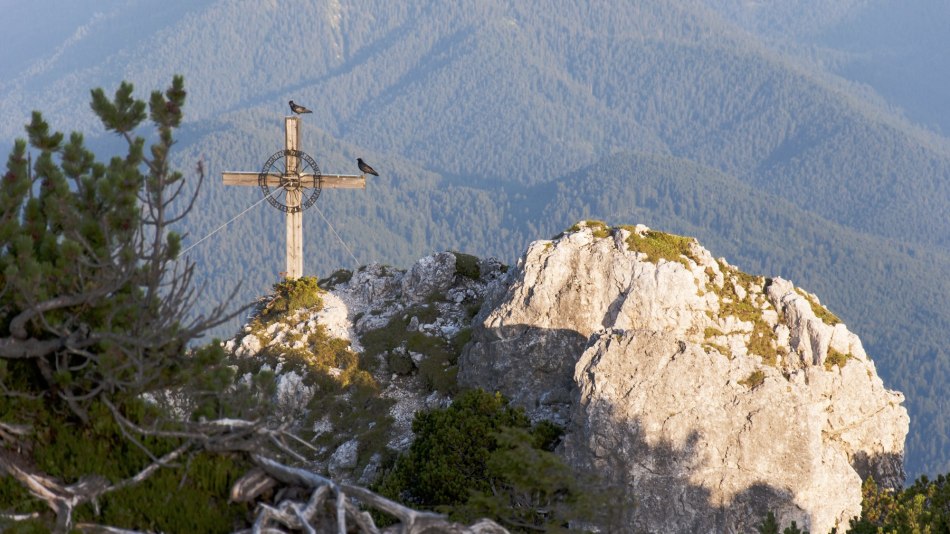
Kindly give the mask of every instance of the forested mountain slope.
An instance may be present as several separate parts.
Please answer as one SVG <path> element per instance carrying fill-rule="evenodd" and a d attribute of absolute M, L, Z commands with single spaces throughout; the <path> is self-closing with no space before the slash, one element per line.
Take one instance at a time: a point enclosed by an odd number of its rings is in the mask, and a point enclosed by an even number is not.
<path fill-rule="evenodd" d="M 80 2 L 50 13 L 49 31 L 63 32 L 59 41 L 46 35 L 31 49 L 25 36 L 42 30 L 26 15 L 10 24 L 11 43 L 23 54 L 0 62 L 0 141 L 18 136 L 31 108 L 43 109 L 55 127 L 99 134 L 87 106 L 88 89 L 128 79 L 140 87 L 160 87 L 172 73 L 184 73 L 189 97 L 178 153 L 180 167 L 191 170 L 200 159 L 210 176 L 187 227 L 186 248 L 261 199 L 258 189 L 221 186 L 223 170 L 255 170 L 282 145 L 282 119 L 291 98 L 315 110 L 304 118 L 302 147 L 328 172 L 356 172 L 354 158 L 363 156 L 383 174 L 363 192 L 328 190 L 305 216 L 305 270 L 318 274 L 375 260 L 401 266 L 435 250 L 456 249 L 513 260 L 529 240 L 554 234 L 584 216 L 638 224 L 698 236 L 715 254 L 733 257 L 745 271 L 783 275 L 831 300 L 827 303 L 866 341 L 889 386 L 906 392 L 912 420 L 908 465 L 912 474 L 950 470 L 950 436 L 942 421 L 950 406 L 939 392 L 950 378 L 946 341 L 950 320 L 943 306 L 950 294 L 944 279 L 950 260 L 950 143 L 880 104 L 883 100 L 806 57 L 808 43 L 867 6 L 861 2 L 823 4 L 793 18 L 797 29 L 784 39 L 802 45 L 791 54 L 782 54 L 773 34 L 737 15 L 728 2 L 640 1 L 600 7 L 580 1 L 514 3 L 494 1 L 396 3 L 374 0 L 302 2 L 172 2 L 156 12 L 150 3 L 116 0 L 106 3 Z M 196 261 L 210 302 L 242 279 L 241 302 L 265 293 L 283 269 L 283 214 L 262 203 L 187 253 Z M 328 228 L 321 212 L 350 246 L 353 257 Z"/>
<path fill-rule="evenodd" d="M 804 60 L 816 62 L 835 74 L 853 82 L 873 88 L 874 95 L 885 100 L 909 118 L 944 135 L 950 132 L 950 94 L 945 90 L 950 83 L 950 56 L 942 52 L 950 47 L 950 36 L 945 30 L 950 15 L 950 4 L 941 0 L 790 0 L 782 2 L 748 2 L 740 0 L 709 0 L 706 6 L 761 38 L 773 48 L 787 52 L 791 49 Z"/>

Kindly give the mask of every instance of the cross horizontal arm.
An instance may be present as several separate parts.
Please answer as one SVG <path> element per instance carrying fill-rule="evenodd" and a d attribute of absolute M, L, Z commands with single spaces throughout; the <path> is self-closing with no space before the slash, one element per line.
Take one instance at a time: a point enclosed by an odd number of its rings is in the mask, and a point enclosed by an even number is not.
<path fill-rule="evenodd" d="M 224 172 L 222 175 L 224 185 L 253 186 L 258 186 L 259 173 L 251 172 Z M 269 185 L 279 185 L 281 175 L 274 173 L 269 173 L 267 181 Z"/>
<path fill-rule="evenodd" d="M 325 189 L 365 189 L 366 185 L 366 180 L 365 175 L 359 175 L 321 174 L 321 187 Z M 258 186 L 259 173 L 251 172 L 224 172 L 222 175 L 223 185 L 252 186 Z M 280 186 L 281 175 L 277 173 L 268 173 L 267 178 L 267 186 L 276 187 Z M 305 184 L 307 182 L 306 178 L 314 175 L 305 173 L 302 177 Z"/>
<path fill-rule="evenodd" d="M 331 175 L 321 174 L 321 188 L 356 189 L 366 189 L 366 179 L 365 175 L 347 175 L 333 174 Z"/>

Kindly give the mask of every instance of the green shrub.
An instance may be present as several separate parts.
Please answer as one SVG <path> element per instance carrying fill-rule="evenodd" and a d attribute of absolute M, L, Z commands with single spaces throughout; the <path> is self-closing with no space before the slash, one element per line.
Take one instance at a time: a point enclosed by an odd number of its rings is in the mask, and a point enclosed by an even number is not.
<path fill-rule="evenodd" d="M 321 290 L 315 277 L 304 277 L 296 279 L 286 279 L 273 286 L 274 295 L 261 311 L 260 316 L 266 321 L 282 315 L 288 314 L 300 309 L 318 307 L 322 307 Z"/>
<path fill-rule="evenodd" d="M 361 336 L 360 341 L 364 349 L 364 355 L 371 357 L 390 351 L 408 342 L 412 334 L 425 335 L 417 332 L 408 332 L 408 326 L 413 316 L 417 317 L 420 323 L 425 324 L 433 322 L 438 318 L 439 312 L 438 307 L 434 304 L 412 306 L 403 313 L 392 316 L 384 327 L 374 330 L 368 331 Z M 413 351 L 422 352 L 425 351 L 417 346 Z"/>
<path fill-rule="evenodd" d="M 403 352 L 391 352 L 387 355 L 386 359 L 389 370 L 393 373 L 400 375 L 410 375 L 415 369 L 415 365 L 411 357 L 407 354 Z"/>
<path fill-rule="evenodd" d="M 227 498 L 234 483 L 250 469 L 250 463 L 238 456 L 207 453 L 202 453 L 179 467 L 159 471 L 142 484 L 131 486 L 105 496 L 100 502 L 100 515 L 96 516 L 90 504 L 80 509 L 80 517 L 88 521 L 122 526 L 141 531 L 164 532 L 228 532 L 243 524 L 251 510 L 250 505 L 231 503 Z"/>
<path fill-rule="evenodd" d="M 712 327 L 706 327 L 704 331 L 704 336 L 706 340 L 712 337 L 716 337 L 724 335 L 719 329 Z"/>
<path fill-rule="evenodd" d="M 378 329 L 365 332 L 360 338 L 360 342 L 364 349 L 364 359 L 373 360 L 375 356 L 390 351 L 403 344 L 408 337 L 407 327 L 409 321 L 401 317 L 393 316 L 385 326 Z"/>
<path fill-rule="evenodd" d="M 704 349 L 707 353 L 714 350 L 727 357 L 732 360 L 732 354 L 730 350 L 724 346 L 709 342 L 707 342 L 702 345 Z"/>
<path fill-rule="evenodd" d="M 478 313 L 480 311 L 483 304 L 483 300 L 479 299 L 466 305 L 465 309 L 466 313 L 466 317 L 469 319 L 473 319 Z"/>
<path fill-rule="evenodd" d="M 407 327 L 409 321 L 414 315 L 419 320 L 420 324 L 429 324 L 437 320 L 439 313 L 438 306 L 434 302 L 423 305 L 414 306 L 406 310 L 403 315 L 407 319 L 405 320 Z"/>
<path fill-rule="evenodd" d="M 75 517 L 76 522 L 90 522 L 143 531 L 188 532 L 227 532 L 242 524 L 250 510 L 247 505 L 228 502 L 230 486 L 252 466 L 242 455 L 222 454 L 203 452 L 168 467 L 160 469 L 141 482 L 100 497 L 98 515 L 90 503 L 76 508 Z M 100 403 L 91 406 L 87 424 L 48 410 L 35 400 L 7 398 L 0 402 L 0 412 L 7 410 L 27 410 L 36 432 L 32 438 L 34 467 L 70 484 L 89 473 L 96 473 L 115 483 L 133 476 L 153 461 L 141 448 L 139 443 L 156 456 L 164 455 L 182 444 L 178 439 L 137 436 L 138 444 L 126 438 L 108 409 Z M 54 519 L 40 501 L 32 498 L 12 477 L 0 477 L 0 510 L 22 513 L 37 512 L 41 514 L 36 521 L 10 528 L 11 532 L 48 532 Z M 155 407 L 136 400 L 128 400 L 122 410 L 125 416 L 139 425 L 152 420 L 159 414 Z M 7 526 L 0 519 L 0 530 L 7 531 Z"/>
<path fill-rule="evenodd" d="M 760 318 L 753 321 L 753 329 L 747 347 L 750 353 L 760 356 L 765 364 L 773 366 L 777 365 L 777 350 L 773 343 L 776 337 L 772 329 L 769 324 Z"/>
<path fill-rule="evenodd" d="M 610 228 L 607 224 L 601 221 L 592 220 L 586 222 L 587 227 L 591 229 L 593 237 L 598 238 L 604 238 L 609 237 L 611 233 Z"/>
<path fill-rule="evenodd" d="M 473 280 L 478 280 L 480 277 L 479 259 L 475 256 L 458 252 L 452 251 L 452 253 L 455 257 L 456 261 L 456 273 Z"/>
<path fill-rule="evenodd" d="M 940 475 L 933 481 L 926 476 L 921 476 L 912 486 L 898 490 L 878 487 L 873 477 L 867 477 L 862 487 L 862 498 L 861 517 L 851 518 L 849 532 L 855 534 L 900 533 L 941 533 L 950 532 L 950 475 Z"/>
<path fill-rule="evenodd" d="M 460 355 L 464 348 L 472 339 L 472 328 L 462 328 L 452 339 L 452 345 L 456 354 Z"/>
<path fill-rule="evenodd" d="M 409 504 L 429 508 L 462 503 L 468 499 L 470 489 L 490 491 L 489 481 L 484 477 L 488 455 L 498 447 L 494 433 L 504 427 L 528 428 L 531 424 L 522 411 L 509 408 L 506 400 L 499 394 L 492 395 L 481 390 L 470 390 L 458 396 L 449 408 L 417 413 L 412 425 L 415 438 L 408 451 L 399 458 L 394 468 L 379 484 L 379 491 L 384 495 L 401 500 Z"/>
<path fill-rule="evenodd" d="M 394 400 L 381 397 L 379 386 L 370 374 L 356 363 L 356 355 L 353 355 L 353 363 L 336 376 L 318 373 L 316 382 L 318 386 L 308 406 L 312 420 L 302 426 L 311 428 L 316 421 L 326 417 L 335 431 L 315 436 L 304 430 L 303 437 L 312 439 L 315 445 L 324 447 L 326 451 L 331 451 L 350 439 L 356 439 L 359 444 L 356 472 L 366 465 L 375 454 L 385 452 L 393 421 L 390 412 Z"/>
<path fill-rule="evenodd" d="M 413 332 L 407 337 L 407 350 L 424 355 L 424 359 L 419 363 L 419 372 L 428 391 L 437 391 L 448 394 L 453 394 L 457 392 L 457 364 L 460 351 L 455 350 L 453 344 L 449 343 L 438 337 L 426 335 L 420 332 Z"/>
<path fill-rule="evenodd" d="M 829 347 L 827 355 L 824 362 L 824 368 L 828 371 L 832 370 L 833 367 L 843 368 L 849 360 L 855 357 L 851 354 L 844 354 L 835 350 L 835 349 Z"/>
<path fill-rule="evenodd" d="M 565 529 L 569 520 L 591 519 L 597 509 L 599 492 L 565 465 L 552 451 L 563 431 L 548 422 L 532 426 L 522 410 L 511 408 L 500 394 L 490 394 L 480 390 L 469 390 L 457 396 L 452 405 L 445 409 L 417 413 L 412 427 L 416 437 L 409 449 L 397 459 L 394 467 L 374 488 L 382 494 L 413 506 L 449 512 L 451 519 L 465 522 L 487 516 L 511 528 L 550 531 Z"/>
<path fill-rule="evenodd" d="M 370 370 L 375 369 L 377 356 L 384 353 L 391 366 L 394 362 L 398 369 L 407 370 L 407 362 L 397 361 L 403 356 L 397 356 L 390 360 L 392 352 L 399 347 L 405 347 L 406 351 L 421 354 L 425 357 L 416 366 L 427 390 L 450 394 L 457 392 L 457 368 L 458 358 L 464 345 L 471 337 L 470 329 L 461 330 L 450 342 L 436 336 L 431 336 L 419 331 L 411 332 L 407 330 L 411 316 L 417 316 L 422 321 L 434 321 L 439 312 L 434 305 L 411 307 L 405 313 L 391 318 L 387 325 L 379 329 L 364 333 L 360 341 L 364 348 L 362 366 Z M 393 368 L 393 372 L 400 372 Z"/>
<path fill-rule="evenodd" d="M 498 447 L 486 460 L 486 474 L 492 482 L 492 490 L 473 491 L 465 503 L 454 509 L 451 515 L 459 521 L 470 522 L 482 517 L 490 517 L 514 531 L 564 532 L 569 530 L 569 521 L 593 520 L 602 498 L 596 487 L 584 486 L 585 481 L 555 454 L 539 446 L 537 436 L 525 429 L 508 427 L 496 433 Z"/>
<path fill-rule="evenodd" d="M 602 221 L 596 220 L 587 220 L 583 221 L 580 221 L 569 228 L 565 231 L 555 236 L 554 239 L 558 239 L 567 233 L 573 233 L 579 231 L 585 227 L 590 228 L 594 237 L 599 238 L 605 238 L 610 236 L 611 230 L 609 225 Z"/>
<path fill-rule="evenodd" d="M 319 287 L 328 290 L 333 288 L 338 285 L 346 283 L 350 281 L 353 275 L 352 270 L 342 269 L 338 269 L 329 276 L 318 281 Z"/>
<path fill-rule="evenodd" d="M 754 306 L 748 299 L 740 300 L 736 297 L 734 292 L 729 290 L 720 293 L 720 316 L 733 316 L 743 321 L 753 322 L 761 316 L 761 310 Z"/>
<path fill-rule="evenodd" d="M 392 425 L 390 409 L 394 401 L 381 397 L 379 386 L 369 372 L 368 363 L 377 364 L 377 358 L 365 358 L 352 351 L 348 341 L 330 336 L 322 325 L 318 327 L 309 331 L 306 346 L 298 348 L 278 346 L 265 347 L 255 358 L 237 358 L 232 361 L 238 375 L 251 374 L 251 384 L 237 384 L 226 394 L 225 403 L 230 409 L 228 416 L 239 416 L 249 419 L 275 419 L 283 421 L 293 417 L 302 437 L 324 449 L 317 454 L 317 459 L 325 461 L 336 447 L 353 438 L 359 442 L 357 470 L 365 466 L 376 453 L 384 453 Z M 302 377 L 303 384 L 311 388 L 312 396 L 303 413 L 289 413 L 285 406 L 277 406 L 273 402 L 277 382 L 274 371 L 262 371 L 265 364 L 272 370 L 281 365 L 281 374 L 293 370 Z M 313 430 L 316 423 L 325 418 L 332 426 L 334 431 L 316 435 Z M 412 366 L 412 360 L 406 355 L 404 363 Z"/>
<path fill-rule="evenodd" d="M 692 258 L 690 250 L 690 244 L 695 241 L 693 238 L 649 230 L 641 237 L 633 226 L 620 226 L 630 232 L 629 236 L 626 241 L 629 250 L 646 254 L 649 262 L 656 263 L 661 259 L 678 262 L 688 267 L 689 263 L 686 258 Z"/>
<path fill-rule="evenodd" d="M 753 328 L 746 346 L 749 353 L 759 356 L 766 365 L 777 366 L 778 352 L 776 347 L 777 337 L 769 323 L 764 320 L 761 306 L 756 303 L 756 299 L 762 299 L 759 293 L 753 294 L 753 286 L 764 286 L 766 281 L 764 277 L 751 275 L 730 266 L 720 263 L 720 267 L 725 279 L 722 288 L 711 284 L 707 287 L 719 296 L 719 317 L 733 316 L 742 321 L 753 323 Z M 745 294 L 741 299 L 736 287 L 742 288 Z M 711 330 L 716 329 L 706 328 L 706 335 L 708 339 Z M 707 275 L 713 277 L 713 272 L 707 268 Z M 707 312 L 711 319 L 716 319 L 714 314 Z M 767 300 L 762 304 L 771 307 Z"/>
<path fill-rule="evenodd" d="M 808 530 L 803 531 L 798 527 L 796 522 L 792 521 L 790 525 L 781 531 L 773 512 L 770 511 L 760 525 L 758 525 L 757 530 L 760 534 L 809 534 Z"/>
<path fill-rule="evenodd" d="M 423 384 L 427 391 L 452 395 L 456 393 L 458 389 L 457 374 L 458 376 L 458 368 L 455 363 L 445 359 L 429 357 L 421 361 L 419 365 L 419 373 L 423 380 Z"/>

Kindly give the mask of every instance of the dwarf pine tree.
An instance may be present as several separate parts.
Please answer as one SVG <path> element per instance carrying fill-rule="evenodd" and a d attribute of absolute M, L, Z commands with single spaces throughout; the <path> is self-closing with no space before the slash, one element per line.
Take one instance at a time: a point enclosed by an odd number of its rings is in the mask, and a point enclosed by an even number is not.
<path fill-rule="evenodd" d="M 2 273 L 0 358 L 8 373 L 17 380 L 15 390 L 25 394 L 42 393 L 51 405 L 81 420 L 87 420 L 88 405 L 105 396 L 114 399 L 164 385 L 183 356 L 185 345 L 215 323 L 203 318 L 188 323 L 184 321 L 192 295 L 190 266 L 176 263 L 181 238 L 168 228 L 183 215 L 170 215 L 169 208 L 184 181 L 182 175 L 169 169 L 168 159 L 173 129 L 179 125 L 185 96 L 182 79 L 178 76 L 166 93 L 153 92 L 148 112 L 157 129 L 158 138 L 149 148 L 150 156 L 145 156 L 145 139 L 134 133 L 146 116 L 146 103 L 132 98 L 132 85 L 123 83 L 110 101 L 100 89 L 92 91 L 92 106 L 106 127 L 127 139 L 128 153 L 102 164 L 84 145 L 82 135 L 74 132 L 66 142 L 62 133 L 52 132 L 40 113 L 35 111 L 27 130 L 30 145 L 39 152 L 33 169 L 26 168 L 26 142 L 18 139 L 8 161 L 8 171 L 3 179 L 2 212 L 0 216 L 0 269 Z"/>
<path fill-rule="evenodd" d="M 532 425 L 522 409 L 510 407 L 503 396 L 476 389 L 462 392 L 448 408 L 416 413 L 412 426 L 415 437 L 412 444 L 376 486 L 381 494 L 413 505 L 448 512 L 454 520 L 471 521 L 483 517 L 491 518 L 514 532 L 530 531 L 561 532 L 580 530 L 595 524 L 608 525 L 613 505 L 627 505 L 608 496 L 600 482 L 577 473 L 552 452 L 563 431 L 548 421 Z"/>
<path fill-rule="evenodd" d="M 182 78 L 176 76 L 167 91 L 154 91 L 148 104 L 133 97 L 133 85 L 123 82 L 110 100 L 101 89 L 92 90 L 92 108 L 106 128 L 126 140 L 127 151 L 103 163 L 86 147 L 81 133 L 66 136 L 53 130 L 38 111 L 26 127 L 28 140 L 16 140 L 0 185 L 0 473 L 0 530 L 22 528 L 29 522 L 62 531 L 75 526 L 77 519 L 118 518 L 128 527 L 174 531 L 177 519 L 167 511 L 187 509 L 170 491 L 163 502 L 150 496 L 131 497 L 121 504 L 113 497 L 149 479 L 165 490 L 174 490 L 184 475 L 151 475 L 197 448 L 187 432 L 160 434 L 162 413 L 145 400 L 150 393 L 181 385 L 199 364 L 211 378 L 222 355 L 214 347 L 188 355 L 187 345 L 227 318 L 220 306 L 211 316 L 187 319 L 194 297 L 191 264 L 177 260 L 181 239 L 169 228 L 185 216 L 194 200 L 182 192 L 198 190 L 168 164 L 174 129 L 180 125 L 186 95 Z M 205 470 L 222 502 L 226 502 L 225 481 L 241 471 L 233 458 L 190 458 L 189 465 Z M 201 494 L 202 515 L 215 508 L 208 496 Z M 147 118 L 154 127 L 154 133 L 140 134 Z M 222 521 L 229 526 L 231 511 L 224 511 Z M 201 488 L 205 482 L 193 480 L 189 488 Z M 36 157 L 31 167 L 28 151 Z"/>

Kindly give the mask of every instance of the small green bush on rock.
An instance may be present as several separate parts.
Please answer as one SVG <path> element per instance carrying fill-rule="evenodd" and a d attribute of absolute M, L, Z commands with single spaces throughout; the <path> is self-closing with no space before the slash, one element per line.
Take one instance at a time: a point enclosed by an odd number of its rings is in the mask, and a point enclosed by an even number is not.
<path fill-rule="evenodd" d="M 274 285 L 273 288 L 275 295 L 264 307 L 260 314 L 265 321 L 284 314 L 291 313 L 299 309 L 309 308 L 322 306 L 321 290 L 315 277 L 303 277 L 298 279 L 286 279 Z"/>
<path fill-rule="evenodd" d="M 403 352 L 398 353 L 392 352 L 386 355 L 387 364 L 391 372 L 400 375 L 409 375 L 415 370 L 415 366 L 410 356 Z"/>
<path fill-rule="evenodd" d="M 796 287 L 796 292 L 800 295 L 804 297 L 809 304 L 813 312 L 822 322 L 830 326 L 834 326 L 842 322 L 834 313 L 833 313 L 817 301 L 815 297 Z"/>
<path fill-rule="evenodd" d="M 839 368 L 843 368 L 849 360 L 855 357 L 851 354 L 844 354 L 829 347 L 827 355 L 824 362 L 824 367 L 828 372 L 836 366 Z"/>
<path fill-rule="evenodd" d="M 452 251 L 452 253 L 455 257 L 456 261 L 456 273 L 473 280 L 478 280 L 481 275 L 478 258 L 475 256 L 458 252 Z"/>
<path fill-rule="evenodd" d="M 449 408 L 418 413 L 413 423 L 415 439 L 408 451 L 399 457 L 394 467 L 374 488 L 382 494 L 413 506 L 448 512 L 453 520 L 468 522 L 481 517 L 489 517 L 517 531 L 531 530 L 548 531 L 566 530 L 568 521 L 592 519 L 598 510 L 598 491 L 575 473 L 552 451 L 563 431 L 548 422 L 532 426 L 522 410 L 511 408 L 502 396 L 478 390 L 469 390 L 459 395 Z"/>
<path fill-rule="evenodd" d="M 343 269 L 339 269 L 327 277 L 318 281 L 319 287 L 328 290 L 333 288 L 337 285 L 347 283 L 352 279 L 353 273 L 351 270 Z"/>
<path fill-rule="evenodd" d="M 761 524 L 757 527 L 757 531 L 761 534 L 809 534 L 808 530 L 803 531 L 798 527 L 796 522 L 792 520 L 791 525 L 781 530 L 773 512 L 770 511 Z"/>
<path fill-rule="evenodd" d="M 678 262 L 688 267 L 688 262 L 686 258 L 691 258 L 690 245 L 694 240 L 693 238 L 649 230 L 642 236 L 637 233 L 635 227 L 627 226 L 620 226 L 631 233 L 626 241 L 628 250 L 645 253 L 649 262 L 656 263 L 661 259 Z"/>

